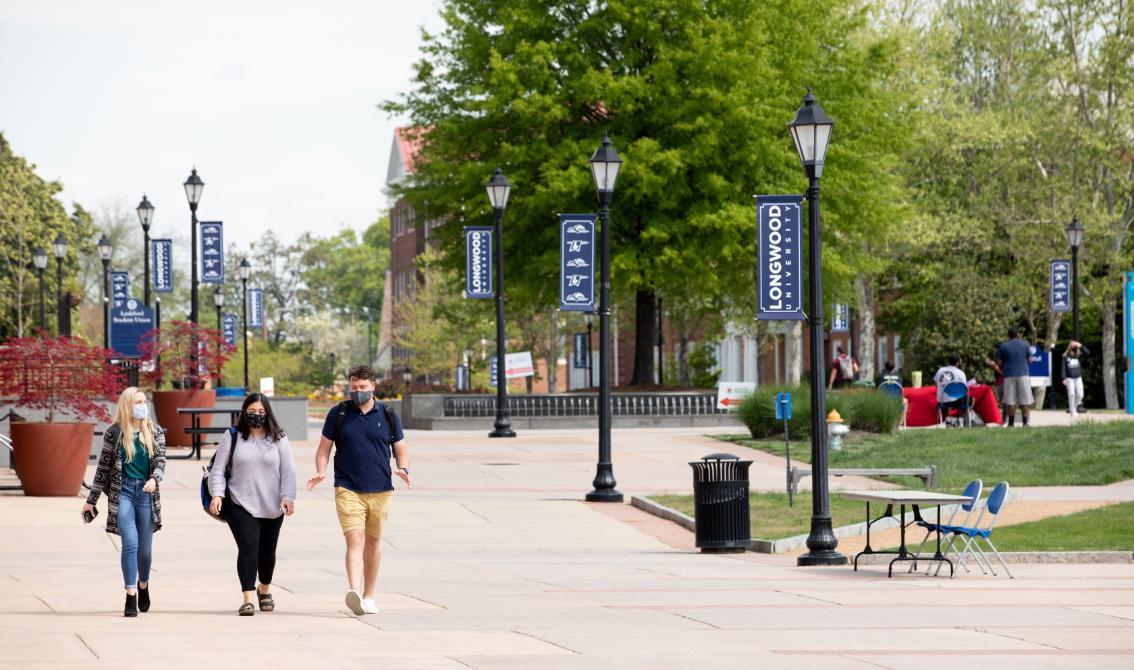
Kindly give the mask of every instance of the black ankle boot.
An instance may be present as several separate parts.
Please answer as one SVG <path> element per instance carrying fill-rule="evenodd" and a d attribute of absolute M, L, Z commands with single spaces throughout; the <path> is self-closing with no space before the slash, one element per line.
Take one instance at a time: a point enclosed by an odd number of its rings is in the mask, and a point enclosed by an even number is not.
<path fill-rule="evenodd" d="M 124 614 L 125 617 L 136 617 L 138 613 L 137 604 L 137 596 L 133 595 L 127 594 L 125 603 Z"/>
<path fill-rule="evenodd" d="M 150 608 L 150 596 L 148 586 L 144 587 L 138 586 L 138 610 L 141 612 L 148 612 Z"/>

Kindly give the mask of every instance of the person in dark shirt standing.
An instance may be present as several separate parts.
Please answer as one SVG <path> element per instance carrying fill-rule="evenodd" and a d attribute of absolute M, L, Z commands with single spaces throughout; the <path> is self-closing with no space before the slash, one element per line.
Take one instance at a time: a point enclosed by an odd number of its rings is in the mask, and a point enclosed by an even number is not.
<path fill-rule="evenodd" d="M 1079 342 L 1072 340 L 1063 354 L 1062 371 L 1064 384 L 1067 388 L 1070 416 L 1075 419 L 1079 410 L 1079 406 L 1083 400 L 1083 388 L 1081 362 L 1081 356 L 1090 355 L 1089 350 Z"/>
<path fill-rule="evenodd" d="M 1008 415 L 1008 427 L 1014 426 L 1016 407 L 1019 406 L 1022 414 L 1023 425 L 1028 427 L 1029 421 L 1030 406 L 1035 402 L 1031 388 L 1028 360 L 1030 353 L 1030 346 L 1019 338 L 1017 329 L 1008 329 L 1009 340 L 1001 344 L 997 351 L 996 357 L 1004 376 L 1002 392 L 1003 396 L 1002 400 Z"/>
<path fill-rule="evenodd" d="M 393 492 L 392 476 L 396 474 L 408 487 L 410 483 L 408 451 L 399 417 L 373 398 L 376 374 L 368 365 L 352 368 L 348 373 L 350 401 L 341 403 L 330 410 L 325 420 L 316 454 L 316 474 L 308 480 L 306 487 L 310 492 L 324 479 L 332 445 L 335 445 L 334 478 L 336 509 L 346 544 L 346 565 L 349 588 L 345 598 L 346 605 L 356 615 L 379 613 L 374 598 L 380 559 L 380 543 L 383 526 L 387 519 Z M 397 470 L 391 471 L 391 456 L 396 460 Z"/>

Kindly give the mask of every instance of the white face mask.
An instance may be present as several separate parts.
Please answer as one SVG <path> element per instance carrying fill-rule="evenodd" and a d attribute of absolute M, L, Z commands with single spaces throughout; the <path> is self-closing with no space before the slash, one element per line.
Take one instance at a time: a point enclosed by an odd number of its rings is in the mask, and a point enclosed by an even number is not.
<path fill-rule="evenodd" d="M 133 406 L 133 418 L 139 420 L 143 420 L 148 418 L 148 405 L 142 404 L 138 404 Z"/>

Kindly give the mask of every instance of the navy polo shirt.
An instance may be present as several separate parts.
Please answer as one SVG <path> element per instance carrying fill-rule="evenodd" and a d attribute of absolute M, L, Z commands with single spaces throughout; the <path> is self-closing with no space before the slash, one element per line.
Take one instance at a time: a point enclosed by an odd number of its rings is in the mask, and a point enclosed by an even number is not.
<path fill-rule="evenodd" d="M 380 402 L 375 401 L 372 410 L 364 414 L 352 404 L 348 408 L 336 444 L 334 463 L 334 485 L 359 493 L 373 493 L 393 490 L 391 466 L 392 444 L 404 439 L 400 418 L 392 410 L 393 426 L 387 426 L 386 415 Z M 337 404 L 327 415 L 322 431 L 323 436 L 332 441 L 336 420 L 343 407 Z"/>

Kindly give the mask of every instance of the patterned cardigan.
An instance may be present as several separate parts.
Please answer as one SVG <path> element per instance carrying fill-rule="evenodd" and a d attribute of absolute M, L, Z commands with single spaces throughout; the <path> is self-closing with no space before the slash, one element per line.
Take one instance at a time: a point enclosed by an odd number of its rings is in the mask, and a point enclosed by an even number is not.
<path fill-rule="evenodd" d="M 121 485 L 124 465 L 120 450 L 122 433 L 121 429 L 115 424 L 108 427 L 104 434 L 102 448 L 87 502 L 93 505 L 97 504 L 100 494 L 106 491 L 108 499 L 108 511 L 106 521 L 106 533 L 119 534 L 117 516 L 121 492 Z M 164 479 L 165 460 L 165 430 L 153 423 L 155 445 L 153 455 L 150 460 L 150 476 L 159 482 L 159 487 L 154 491 L 151 505 L 154 531 L 161 530 L 160 482 Z"/>

